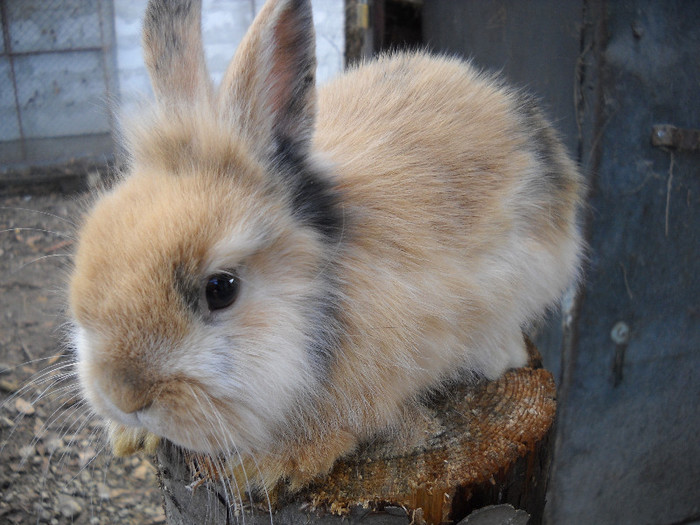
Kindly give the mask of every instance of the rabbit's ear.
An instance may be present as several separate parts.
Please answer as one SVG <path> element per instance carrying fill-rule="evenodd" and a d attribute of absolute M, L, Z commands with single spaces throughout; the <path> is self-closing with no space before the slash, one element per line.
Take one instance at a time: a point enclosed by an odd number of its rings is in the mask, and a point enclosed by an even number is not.
<path fill-rule="evenodd" d="M 231 124 L 247 138 L 250 146 L 263 157 L 272 158 L 279 154 L 298 156 L 303 156 L 307 151 L 313 129 L 316 105 L 315 80 L 316 59 L 311 4 L 309 0 L 268 0 L 256 18 L 237 51 L 223 78 L 218 97 L 219 111 L 231 118 Z"/>
<path fill-rule="evenodd" d="M 206 66 L 201 33 L 201 0 L 150 0 L 145 15 L 143 31 L 143 43 L 146 63 L 157 100 L 162 103 L 192 102 L 210 97 L 211 86 Z"/>

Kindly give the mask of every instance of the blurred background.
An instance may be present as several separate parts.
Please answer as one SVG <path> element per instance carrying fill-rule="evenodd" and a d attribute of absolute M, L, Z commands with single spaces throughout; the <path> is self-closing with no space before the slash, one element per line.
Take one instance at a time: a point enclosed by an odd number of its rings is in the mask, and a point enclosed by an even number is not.
<path fill-rule="evenodd" d="M 321 82 L 355 62 L 387 49 L 418 48 L 463 56 L 542 98 L 544 107 L 589 181 L 590 197 L 585 223 L 590 249 L 585 281 L 578 295 L 567 298 L 562 316 L 553 314 L 536 338 L 546 365 L 557 379 L 559 408 L 554 463 L 550 480 L 546 521 L 551 524 L 649 524 L 672 525 L 700 523 L 700 101 L 700 2 L 689 0 L 532 0 L 525 2 L 514 0 L 313 0 Z M 133 112 L 151 94 L 140 51 L 140 26 L 145 0 L 0 0 L 0 194 L 12 199 L 52 195 L 56 199 L 71 199 L 108 165 L 120 162 L 116 141 L 120 111 Z M 204 0 L 203 28 L 207 58 L 212 76 L 217 80 L 263 0 Z"/>
<path fill-rule="evenodd" d="M 1 0 L 0 5 L 2 20 L 0 46 L 0 165 L 3 172 L 41 165 L 56 165 L 70 161 L 90 161 L 102 163 L 113 159 L 120 116 L 138 111 L 138 104 L 152 95 L 142 56 L 141 43 L 141 23 L 147 0 Z M 211 75 L 216 83 L 220 80 L 236 47 L 264 0 L 204 0 L 202 19 L 206 53 Z M 314 16 L 317 29 L 318 77 L 322 82 L 342 70 L 344 62 L 344 5 L 342 0 L 326 0 L 314 3 Z"/>

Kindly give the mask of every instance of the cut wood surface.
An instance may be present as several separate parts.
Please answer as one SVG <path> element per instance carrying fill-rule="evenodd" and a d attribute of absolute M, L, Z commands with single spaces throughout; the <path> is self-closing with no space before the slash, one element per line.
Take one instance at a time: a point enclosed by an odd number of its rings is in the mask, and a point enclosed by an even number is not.
<path fill-rule="evenodd" d="M 555 386 L 552 374 L 541 368 L 537 350 L 530 344 L 531 362 L 528 367 L 509 371 L 497 381 L 480 381 L 453 387 L 449 393 L 431 402 L 430 434 L 422 447 L 395 457 L 390 455 L 391 445 L 386 443 L 365 446 L 352 455 L 337 462 L 330 475 L 290 498 L 282 490 L 269 511 L 267 500 L 244 510 L 233 508 L 227 503 L 224 487 L 213 481 L 197 482 L 197 476 L 191 472 L 191 465 L 175 447 L 166 443 L 157 452 L 168 524 L 241 523 L 311 524 L 358 523 L 388 524 L 426 523 L 430 524 L 457 523 L 475 509 L 488 505 L 507 503 L 530 513 L 530 525 L 541 522 L 550 457 L 550 436 L 556 412 Z"/>

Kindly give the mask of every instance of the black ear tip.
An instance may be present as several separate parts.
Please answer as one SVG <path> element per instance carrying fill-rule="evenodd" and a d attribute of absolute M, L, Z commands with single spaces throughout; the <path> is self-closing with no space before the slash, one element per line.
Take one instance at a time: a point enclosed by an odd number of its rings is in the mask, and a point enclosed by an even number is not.
<path fill-rule="evenodd" d="M 201 12 L 201 0 L 150 0 L 146 8 L 145 15 L 145 21 L 160 23 L 167 27 L 172 27 L 172 21 L 180 19 L 186 19 L 193 15 Z"/>
<path fill-rule="evenodd" d="M 298 21 L 303 29 L 308 29 L 308 25 L 313 26 L 313 15 L 312 4 L 310 0 L 293 0 L 288 3 L 288 8 L 295 13 L 298 18 Z"/>
<path fill-rule="evenodd" d="M 293 8 L 298 9 L 306 9 L 310 11 L 312 6 L 312 4 L 311 0 L 293 0 L 290 2 Z"/>

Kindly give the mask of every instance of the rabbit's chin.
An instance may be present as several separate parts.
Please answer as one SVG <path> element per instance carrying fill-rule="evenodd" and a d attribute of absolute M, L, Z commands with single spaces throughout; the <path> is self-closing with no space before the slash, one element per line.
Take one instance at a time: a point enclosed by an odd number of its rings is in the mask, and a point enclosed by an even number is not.
<path fill-rule="evenodd" d="M 309 350 L 312 339 L 303 332 L 309 321 L 299 310 L 265 299 L 269 297 L 294 295 L 290 293 L 259 292 L 260 298 L 250 291 L 244 313 L 255 312 L 255 305 L 265 305 L 269 311 L 293 313 L 275 316 L 278 323 L 286 322 L 281 330 L 245 329 L 246 323 L 221 322 L 209 324 L 190 322 L 186 334 L 166 340 L 150 335 L 147 330 L 127 332 L 131 324 L 120 330 L 118 323 L 93 325 L 74 320 L 71 333 L 78 375 L 84 399 L 96 414 L 115 424 L 130 428 L 137 433 L 141 429 L 191 450 L 206 453 L 229 453 L 234 449 L 242 454 L 269 449 L 279 444 L 279 435 L 288 432 L 289 423 L 319 390 L 320 365 L 315 365 Z M 255 286 L 249 288 L 260 290 L 265 288 L 262 284 Z M 285 333 L 285 338 L 275 335 L 281 331 Z"/>
<path fill-rule="evenodd" d="M 210 398 L 202 390 L 189 398 L 185 391 L 192 392 L 190 385 L 185 385 L 178 391 L 177 387 L 168 388 L 177 392 L 176 396 L 177 400 L 170 404 L 166 401 L 129 413 L 119 409 L 94 383 L 87 379 L 81 381 L 84 397 L 96 413 L 108 422 L 108 427 L 123 429 L 119 434 L 131 436 L 130 441 L 143 441 L 143 435 L 152 435 L 165 439 L 190 451 L 213 455 L 250 454 L 257 450 L 269 448 L 274 442 L 270 422 L 266 422 L 256 414 L 254 408 L 243 409 L 225 408 L 222 401 Z M 208 414 L 195 408 L 202 403 L 212 407 L 218 406 L 223 408 L 217 410 L 213 408 Z M 129 447 L 133 452 L 143 447 L 133 442 Z"/>
<path fill-rule="evenodd" d="M 89 400 L 96 412 L 105 419 L 110 430 L 112 445 L 121 440 L 120 448 L 124 448 L 124 441 L 130 442 L 126 446 L 130 452 L 116 455 L 126 455 L 142 449 L 145 436 L 154 436 L 161 439 L 165 439 L 190 451 L 205 454 L 227 456 L 232 454 L 239 455 L 249 455 L 260 449 L 269 448 L 273 442 L 268 427 L 255 417 L 242 418 L 236 415 L 235 421 L 220 414 L 216 421 L 208 415 L 195 414 L 191 416 L 178 413 L 165 407 L 150 408 L 130 413 L 126 413 L 113 406 L 108 399 L 91 395 Z"/>

